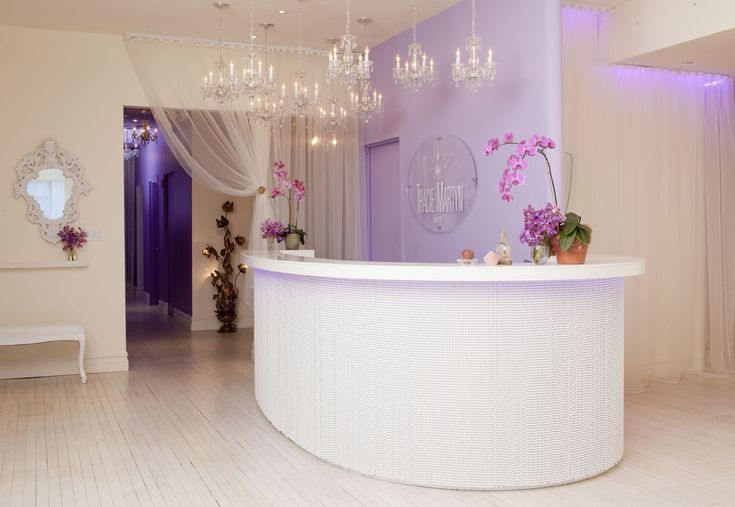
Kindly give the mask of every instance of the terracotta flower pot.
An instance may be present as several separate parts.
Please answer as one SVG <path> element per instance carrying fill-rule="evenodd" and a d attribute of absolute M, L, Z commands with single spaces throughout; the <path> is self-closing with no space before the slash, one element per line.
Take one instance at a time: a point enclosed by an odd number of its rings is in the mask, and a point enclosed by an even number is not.
<path fill-rule="evenodd" d="M 584 264 L 585 262 L 589 246 L 589 244 L 583 243 L 576 239 L 569 248 L 569 249 L 565 251 L 560 249 L 558 236 L 555 236 L 552 240 L 553 252 L 557 259 L 557 264 Z"/>

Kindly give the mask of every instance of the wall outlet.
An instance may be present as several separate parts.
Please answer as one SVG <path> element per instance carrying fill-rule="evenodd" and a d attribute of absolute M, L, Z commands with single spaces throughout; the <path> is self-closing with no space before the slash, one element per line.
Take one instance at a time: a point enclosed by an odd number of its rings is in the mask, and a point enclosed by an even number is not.
<path fill-rule="evenodd" d="M 89 229 L 87 232 L 87 239 L 90 241 L 101 241 L 102 239 L 102 231 L 99 229 Z"/>

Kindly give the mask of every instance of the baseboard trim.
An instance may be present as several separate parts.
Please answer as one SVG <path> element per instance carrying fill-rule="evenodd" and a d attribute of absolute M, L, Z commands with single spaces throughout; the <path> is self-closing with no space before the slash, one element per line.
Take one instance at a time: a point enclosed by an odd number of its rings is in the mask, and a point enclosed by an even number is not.
<path fill-rule="evenodd" d="M 197 331 L 218 330 L 222 324 L 218 319 L 194 319 L 190 317 L 190 327 L 191 331 Z M 245 329 L 254 327 L 254 317 L 240 317 L 236 323 L 239 328 L 243 328 Z"/>
<path fill-rule="evenodd" d="M 192 322 L 192 317 L 177 308 L 174 308 L 173 315 L 174 319 L 188 328 L 191 328 Z"/>
<path fill-rule="evenodd" d="M 79 371 L 75 355 L 74 358 L 57 357 L 46 360 L 39 360 L 32 363 L 24 361 L 18 364 L 4 365 L 0 372 L 0 379 L 13 379 L 72 375 L 79 376 Z M 127 353 L 120 355 L 99 355 L 85 356 L 84 362 L 87 373 L 125 372 L 129 370 L 129 365 Z"/>

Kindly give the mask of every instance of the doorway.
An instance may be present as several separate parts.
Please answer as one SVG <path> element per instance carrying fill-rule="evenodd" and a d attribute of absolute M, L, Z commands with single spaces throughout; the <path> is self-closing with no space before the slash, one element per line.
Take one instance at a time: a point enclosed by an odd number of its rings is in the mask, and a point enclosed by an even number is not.
<path fill-rule="evenodd" d="M 365 146 L 365 159 L 368 212 L 367 227 L 368 255 L 370 261 L 398 262 L 403 260 L 402 208 L 403 190 L 401 174 L 399 139 L 395 138 Z"/>

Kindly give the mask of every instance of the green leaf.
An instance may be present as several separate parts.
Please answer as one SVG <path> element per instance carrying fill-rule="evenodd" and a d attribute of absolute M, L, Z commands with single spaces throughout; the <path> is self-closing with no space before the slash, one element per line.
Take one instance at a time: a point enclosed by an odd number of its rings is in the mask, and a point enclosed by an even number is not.
<path fill-rule="evenodd" d="M 562 229 L 562 233 L 567 235 L 572 234 L 579 224 L 581 218 L 577 215 L 573 213 L 568 213 Z"/>
<path fill-rule="evenodd" d="M 577 233 L 576 236 L 581 242 L 585 244 L 589 244 L 591 241 L 591 233 L 588 229 L 581 226 L 577 229 Z"/>
<path fill-rule="evenodd" d="M 571 246 L 574 240 L 575 235 L 565 235 L 561 237 L 560 236 L 560 240 L 559 244 L 562 251 L 567 251 Z"/>

